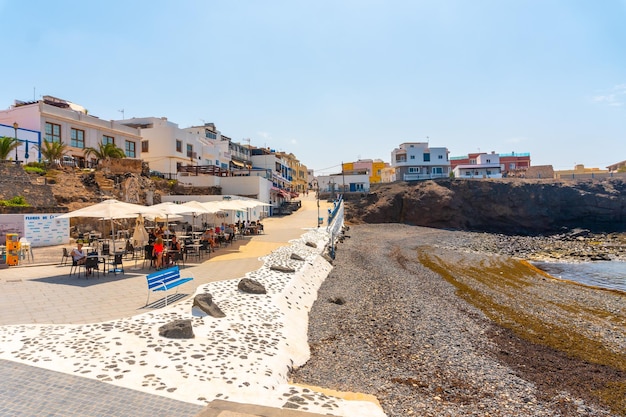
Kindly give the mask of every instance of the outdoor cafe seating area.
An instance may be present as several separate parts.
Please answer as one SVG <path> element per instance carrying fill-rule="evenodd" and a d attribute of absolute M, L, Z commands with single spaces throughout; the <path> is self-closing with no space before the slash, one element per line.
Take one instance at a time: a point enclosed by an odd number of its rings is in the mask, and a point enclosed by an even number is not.
<path fill-rule="evenodd" d="M 263 233 L 263 226 L 260 220 L 252 221 L 239 220 L 234 223 L 218 222 L 228 215 L 200 217 L 204 214 L 215 214 L 224 208 L 204 211 L 199 203 L 184 209 L 185 204 L 164 203 L 148 207 L 116 202 L 129 205 L 125 212 L 121 211 L 116 214 L 102 215 L 102 211 L 95 211 L 95 215 L 82 209 L 63 215 L 67 217 L 92 217 L 95 221 L 82 222 L 81 228 L 75 227 L 72 236 L 73 246 L 63 248 L 61 264 L 70 266 L 69 275 L 99 276 L 106 273 L 125 274 L 124 266 L 133 270 L 166 268 L 174 265 L 183 266 L 188 262 L 201 262 L 209 258 L 210 254 L 230 245 L 236 240 L 246 236 Z M 183 212 L 193 214 L 192 222 L 184 221 Z M 82 254 L 76 250 L 80 243 Z M 86 228 L 85 223 L 93 226 Z M 112 202 L 105 205 L 115 205 Z"/>

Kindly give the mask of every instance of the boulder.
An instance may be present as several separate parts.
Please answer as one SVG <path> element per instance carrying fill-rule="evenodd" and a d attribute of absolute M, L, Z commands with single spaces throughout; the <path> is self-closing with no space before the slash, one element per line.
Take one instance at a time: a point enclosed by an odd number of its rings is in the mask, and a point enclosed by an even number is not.
<path fill-rule="evenodd" d="M 264 286 L 260 283 L 254 280 L 248 278 L 244 278 L 239 281 L 238 285 L 238 289 L 244 293 L 255 294 L 266 294 L 267 292 Z"/>
<path fill-rule="evenodd" d="M 305 259 L 301 256 L 295 253 L 292 253 L 290 257 L 290 259 L 295 260 L 301 261 L 305 261 Z"/>
<path fill-rule="evenodd" d="M 295 269 L 288 267 L 287 267 L 280 265 L 272 265 L 271 267 L 270 265 L 270 270 L 272 270 L 287 273 L 291 273 L 295 272 Z"/>
<path fill-rule="evenodd" d="M 217 304 L 213 302 L 211 294 L 206 293 L 202 294 L 199 294 L 194 297 L 193 306 L 198 308 L 207 314 L 213 317 L 220 318 L 225 317 L 225 314 L 221 310 Z"/>
<path fill-rule="evenodd" d="M 191 323 L 191 320 L 175 320 L 164 325 L 159 328 L 159 335 L 163 337 L 174 339 L 191 339 L 195 337 Z"/>

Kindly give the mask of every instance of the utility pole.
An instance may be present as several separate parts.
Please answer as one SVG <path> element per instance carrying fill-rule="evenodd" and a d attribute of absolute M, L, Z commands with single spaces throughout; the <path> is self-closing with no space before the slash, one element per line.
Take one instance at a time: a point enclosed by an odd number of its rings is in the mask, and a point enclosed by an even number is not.
<path fill-rule="evenodd" d="M 243 139 L 243 142 L 247 142 L 248 144 L 248 155 L 249 161 L 248 165 L 249 173 L 249 177 L 251 174 L 251 167 L 252 163 L 251 154 L 251 142 L 250 138 L 247 138 Z"/>
<path fill-rule="evenodd" d="M 342 191 L 342 199 L 343 197 L 343 193 L 344 195 L 346 191 L 345 188 L 345 178 L 344 165 L 342 160 L 342 176 L 343 180 Z"/>

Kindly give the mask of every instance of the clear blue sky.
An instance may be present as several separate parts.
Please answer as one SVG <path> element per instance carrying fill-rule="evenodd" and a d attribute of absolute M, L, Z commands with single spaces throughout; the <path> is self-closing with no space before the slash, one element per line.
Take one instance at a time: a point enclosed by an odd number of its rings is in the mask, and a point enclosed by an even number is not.
<path fill-rule="evenodd" d="M 399 1 L 197 0 L 57 1 L 0 0 L 3 61 L 0 71 L 0 108 L 8 108 L 15 99 L 30 100 L 45 95 L 57 96 L 85 106 L 90 113 L 106 120 L 127 117 L 164 116 L 183 127 L 212 121 L 222 133 L 239 142 L 250 137 L 251 144 L 294 153 L 307 166 L 319 172 L 336 172 L 340 163 L 364 158 L 390 160 L 390 152 L 402 142 L 427 141 L 433 146 L 449 148 L 451 157 L 479 151 L 530 152 L 533 165 L 551 164 L 557 169 L 571 169 L 576 164 L 601 168 L 626 159 L 626 0 L 457 0 Z"/>

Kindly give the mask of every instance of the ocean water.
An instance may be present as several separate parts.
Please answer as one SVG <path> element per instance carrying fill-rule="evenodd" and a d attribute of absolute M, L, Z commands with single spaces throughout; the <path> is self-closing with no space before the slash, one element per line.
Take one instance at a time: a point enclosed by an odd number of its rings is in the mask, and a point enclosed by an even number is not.
<path fill-rule="evenodd" d="M 533 262 L 535 266 L 555 277 L 569 280 L 579 282 L 583 284 L 626 291 L 626 262 L 614 261 L 600 261 L 599 262 L 571 263 Z"/>

